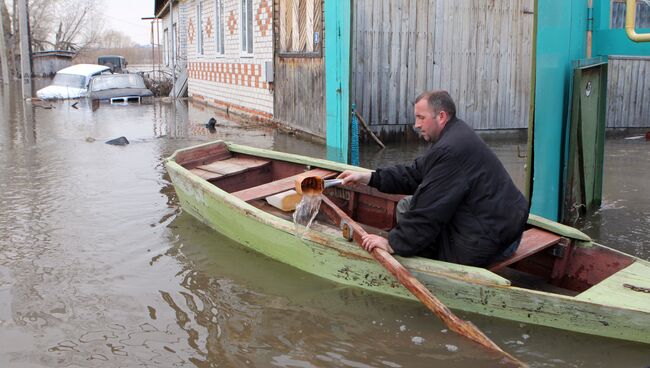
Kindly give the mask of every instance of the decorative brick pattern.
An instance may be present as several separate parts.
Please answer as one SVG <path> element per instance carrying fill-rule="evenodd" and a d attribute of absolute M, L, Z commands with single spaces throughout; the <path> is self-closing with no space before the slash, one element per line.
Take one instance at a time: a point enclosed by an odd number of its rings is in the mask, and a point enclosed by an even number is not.
<path fill-rule="evenodd" d="M 209 15 L 206 22 L 205 31 L 205 32 L 208 38 L 211 38 L 212 36 L 213 27 L 212 23 L 211 18 Z"/>
<path fill-rule="evenodd" d="M 235 30 L 237 30 L 237 18 L 235 15 L 234 11 L 231 10 L 230 14 L 228 17 L 227 23 L 227 27 L 231 35 L 233 35 L 235 34 Z"/>
<path fill-rule="evenodd" d="M 257 64 L 231 63 L 219 63 L 197 62 L 191 62 L 188 66 L 188 74 L 190 78 L 207 81 L 261 89 L 269 89 L 268 83 L 261 81 L 261 65 Z"/>
<path fill-rule="evenodd" d="M 192 44 L 194 42 L 195 34 L 195 27 L 192 21 L 192 18 L 190 18 L 188 22 L 188 39 L 190 44 Z"/>
<path fill-rule="evenodd" d="M 260 31 L 260 33 L 263 37 L 267 35 L 267 33 L 270 28 L 272 20 L 272 10 L 267 0 L 261 0 L 258 7 L 256 17 L 256 22 Z"/>

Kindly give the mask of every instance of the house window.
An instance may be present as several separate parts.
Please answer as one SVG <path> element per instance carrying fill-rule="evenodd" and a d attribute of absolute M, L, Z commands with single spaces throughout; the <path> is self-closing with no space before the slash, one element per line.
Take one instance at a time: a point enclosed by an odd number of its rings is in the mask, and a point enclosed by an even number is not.
<path fill-rule="evenodd" d="M 240 16 L 241 24 L 241 47 L 242 53 L 249 55 L 253 53 L 253 8 L 252 4 L 253 0 L 241 0 L 241 18 Z"/>
<path fill-rule="evenodd" d="M 280 22 L 279 43 L 279 54 L 283 57 L 321 57 L 322 26 L 322 1 L 318 0 L 311 1 L 303 0 L 279 0 L 279 18 Z"/>
<path fill-rule="evenodd" d="M 612 0 L 611 13 L 611 28 L 625 28 L 626 6 L 626 0 Z M 642 0 L 636 0 L 636 21 L 635 25 L 637 29 L 650 28 L 650 3 Z"/>
<path fill-rule="evenodd" d="M 174 49 L 171 55 L 175 58 L 175 62 L 177 62 L 179 57 L 178 53 L 180 49 L 180 42 L 179 44 L 180 36 L 179 38 L 177 23 L 173 23 L 173 29 L 172 38 L 174 39 L 173 44 Z"/>
<path fill-rule="evenodd" d="M 197 20 L 196 23 L 197 23 L 196 27 L 197 47 L 197 52 L 199 55 L 203 55 L 204 51 L 203 44 L 203 37 L 202 14 L 202 2 L 198 2 L 197 6 L 196 7 L 196 16 Z"/>
<path fill-rule="evenodd" d="M 224 13 L 223 0 L 215 0 L 215 39 L 216 53 L 219 55 L 223 55 L 225 50 L 224 49 Z"/>
<path fill-rule="evenodd" d="M 163 46 L 162 44 L 163 49 L 162 51 L 163 57 L 163 61 L 164 65 L 169 65 L 169 54 L 168 56 L 169 50 L 169 42 L 168 30 L 166 27 L 163 31 Z"/>

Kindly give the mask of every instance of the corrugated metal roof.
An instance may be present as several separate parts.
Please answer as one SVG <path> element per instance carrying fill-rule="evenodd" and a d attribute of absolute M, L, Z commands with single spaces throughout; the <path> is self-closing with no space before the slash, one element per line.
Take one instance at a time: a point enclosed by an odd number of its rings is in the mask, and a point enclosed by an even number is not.
<path fill-rule="evenodd" d="M 62 50 L 51 50 L 47 51 L 42 51 L 34 52 L 32 53 L 32 57 L 36 58 L 41 57 L 54 56 L 58 56 L 71 58 L 75 56 L 76 52 L 72 51 Z"/>

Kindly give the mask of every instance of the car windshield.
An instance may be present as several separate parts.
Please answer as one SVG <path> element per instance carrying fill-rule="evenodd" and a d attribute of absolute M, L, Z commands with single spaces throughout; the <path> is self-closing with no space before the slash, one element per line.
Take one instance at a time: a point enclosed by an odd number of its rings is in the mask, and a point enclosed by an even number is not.
<path fill-rule="evenodd" d="M 98 64 L 105 65 L 109 63 L 110 63 L 113 65 L 121 65 L 121 59 L 116 57 L 100 57 L 98 60 Z"/>
<path fill-rule="evenodd" d="M 134 74 L 130 75 L 126 75 L 109 75 L 97 77 L 93 80 L 91 87 L 92 91 L 99 91 L 111 89 L 126 88 L 146 88 L 143 80 L 141 76 Z"/>
<path fill-rule="evenodd" d="M 59 86 L 85 89 L 85 77 L 81 75 L 71 74 L 57 73 L 54 78 L 52 85 Z"/>

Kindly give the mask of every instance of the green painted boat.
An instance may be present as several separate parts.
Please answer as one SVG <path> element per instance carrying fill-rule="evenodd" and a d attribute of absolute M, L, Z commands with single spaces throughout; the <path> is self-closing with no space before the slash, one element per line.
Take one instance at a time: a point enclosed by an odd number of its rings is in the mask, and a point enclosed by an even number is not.
<path fill-rule="evenodd" d="M 593 242 L 588 236 L 575 229 L 531 215 L 520 247 L 510 259 L 486 268 L 466 266 L 416 257 L 395 257 L 443 302 L 451 308 L 511 320 L 619 339 L 650 343 L 650 262 L 626 254 Z M 296 175 L 307 174 L 331 177 L 346 169 L 367 170 L 334 162 L 218 141 L 176 151 L 165 163 L 183 209 L 212 228 L 243 245 L 276 260 L 335 282 L 398 297 L 415 298 L 365 251 L 343 238 L 339 229 L 321 213 L 302 238 L 296 236 L 292 214 L 270 205 L 264 198 L 292 189 Z M 370 233 L 385 234 L 395 225 L 395 205 L 402 196 L 384 194 L 366 186 L 327 188 L 324 193 Z"/>

